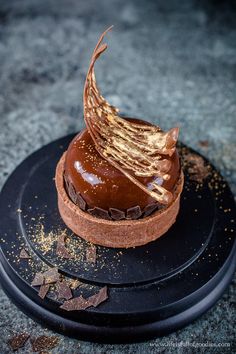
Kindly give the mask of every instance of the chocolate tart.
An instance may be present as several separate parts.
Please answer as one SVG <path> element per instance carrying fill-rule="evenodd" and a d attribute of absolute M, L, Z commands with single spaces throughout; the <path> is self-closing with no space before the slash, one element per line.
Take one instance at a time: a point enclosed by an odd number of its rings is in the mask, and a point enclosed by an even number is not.
<path fill-rule="evenodd" d="M 182 191 L 184 178 L 182 172 L 177 185 L 173 202 L 165 209 L 156 211 L 149 216 L 136 220 L 125 220 L 113 221 L 100 218 L 91 215 L 83 211 L 71 201 L 65 189 L 64 184 L 63 176 L 65 160 L 65 153 L 60 160 L 57 166 L 56 175 L 56 184 L 58 195 L 58 204 L 60 215 L 67 226 L 76 234 L 90 242 L 104 246 L 111 247 L 118 247 L 125 248 L 143 245 L 147 243 L 155 240 L 165 233 L 172 225 L 175 221 L 179 210 L 180 199 L 180 195 Z"/>
<path fill-rule="evenodd" d="M 75 137 L 58 163 L 56 171 L 56 185 L 58 196 L 58 204 L 60 215 L 67 226 L 76 234 L 90 242 L 104 246 L 125 248 L 143 245 L 160 237 L 173 225 L 179 211 L 180 197 L 183 187 L 184 178 L 182 172 L 176 147 L 179 129 L 173 128 L 165 132 L 159 127 L 139 119 L 122 117 L 118 114 L 119 110 L 107 102 L 100 93 L 96 83 L 94 65 L 99 56 L 106 50 L 107 45 L 102 43 L 108 28 L 101 36 L 94 50 L 85 81 L 83 103 L 86 129 Z"/>

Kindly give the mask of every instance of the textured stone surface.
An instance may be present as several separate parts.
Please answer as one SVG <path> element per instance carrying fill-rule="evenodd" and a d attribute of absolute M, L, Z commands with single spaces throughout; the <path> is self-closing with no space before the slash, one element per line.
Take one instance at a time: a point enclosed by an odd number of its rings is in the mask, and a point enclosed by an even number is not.
<path fill-rule="evenodd" d="M 235 141 L 236 125 L 236 36 L 235 5 L 229 1 L 158 1 L 92 0 L 88 1 L 66 0 L 29 0 L 15 1 L 1 0 L 0 5 L 0 187 L 18 164 L 31 153 L 43 145 L 57 138 L 78 130 L 83 126 L 82 111 L 82 89 L 90 55 L 100 33 L 111 24 L 116 25 L 108 39 L 109 49 L 97 65 L 97 79 L 104 96 L 128 115 L 142 117 L 166 129 L 178 124 L 181 129 L 180 140 L 208 156 L 228 180 L 234 192 L 236 192 L 236 145 Z M 169 342 L 229 342 L 233 345 L 234 330 L 235 280 L 218 304 L 200 319 L 186 328 L 164 338 L 139 344 L 117 346 L 92 344 L 71 339 L 60 336 L 60 346 L 53 349 L 51 353 L 181 353 L 206 352 L 190 348 L 179 348 L 163 347 Z M 0 290 L 0 350 L 2 354 L 11 352 L 5 341 L 12 331 L 30 330 L 34 334 L 45 334 L 49 332 L 22 314 Z M 224 348 L 208 348 L 207 353 L 225 353 L 231 351 Z M 209 140 L 209 148 L 199 147 L 199 140 Z M 29 343 L 18 353 L 29 353 L 30 349 Z"/>

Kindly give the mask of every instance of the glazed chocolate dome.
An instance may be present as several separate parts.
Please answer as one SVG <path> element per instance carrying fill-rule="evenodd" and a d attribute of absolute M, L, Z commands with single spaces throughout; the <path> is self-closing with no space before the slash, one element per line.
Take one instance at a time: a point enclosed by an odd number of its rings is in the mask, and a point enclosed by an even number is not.
<path fill-rule="evenodd" d="M 86 203 L 88 209 L 96 207 L 109 211 L 110 207 L 124 211 L 139 205 L 142 212 L 148 205 L 157 203 L 150 195 L 146 193 L 133 183 L 120 171 L 114 167 L 102 157 L 100 155 L 95 148 L 94 143 L 87 129 L 85 129 L 76 136 L 70 144 L 66 153 L 65 168 L 65 179 L 72 189 L 72 193 L 69 191 L 70 196 L 77 205 L 76 198 L 72 198 L 74 194 L 80 195 Z M 155 176 L 151 177 L 135 177 L 140 181 L 148 188 L 152 188 L 148 185 L 154 181 L 172 193 L 179 178 L 180 167 L 177 149 L 171 157 L 167 156 L 163 157 L 171 161 L 171 167 L 168 173 L 170 176 L 170 180 L 164 180 Z M 131 119 L 140 125 L 148 123 L 140 120 Z"/>

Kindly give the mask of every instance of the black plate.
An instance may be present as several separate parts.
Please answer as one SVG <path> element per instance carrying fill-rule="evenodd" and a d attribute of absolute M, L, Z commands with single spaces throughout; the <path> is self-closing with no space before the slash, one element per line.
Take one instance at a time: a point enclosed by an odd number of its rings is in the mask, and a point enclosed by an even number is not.
<path fill-rule="evenodd" d="M 125 250 L 97 247 L 97 265 L 88 264 L 85 259 L 87 243 L 70 232 L 61 220 L 57 207 L 57 197 L 54 182 L 55 167 L 62 153 L 67 147 L 73 136 L 71 135 L 47 145 L 30 156 L 11 175 L 1 192 L 0 201 L 1 262 L 0 277 L 3 288 L 12 300 L 28 315 L 59 332 L 83 339 L 102 342 L 119 342 L 138 341 L 171 332 L 189 323 L 211 307 L 220 297 L 232 278 L 236 262 L 234 235 L 235 223 L 235 205 L 233 197 L 226 182 L 212 166 L 211 177 L 200 187 L 185 174 L 185 186 L 182 194 L 180 212 L 174 226 L 160 239 L 145 246 Z M 60 302 L 56 298 L 53 288 L 45 300 L 41 300 L 37 294 L 38 289 L 30 285 L 36 271 L 41 270 L 45 265 L 57 266 L 64 276 L 81 280 L 83 285 L 73 292 L 75 296 L 82 294 L 86 297 L 98 291 L 102 286 L 107 285 L 109 290 L 109 299 L 98 307 L 78 312 L 66 312 L 59 309 Z M 55 248 L 57 235 L 64 230 L 68 236 L 75 259 L 63 260 L 56 255 Z M 19 260 L 20 248 L 26 248 L 32 256 L 32 260 Z"/>

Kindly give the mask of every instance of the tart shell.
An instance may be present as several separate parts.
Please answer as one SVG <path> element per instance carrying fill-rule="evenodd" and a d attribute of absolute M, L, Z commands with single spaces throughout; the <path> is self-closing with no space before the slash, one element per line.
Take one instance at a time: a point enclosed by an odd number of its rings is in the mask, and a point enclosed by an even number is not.
<path fill-rule="evenodd" d="M 67 226 L 77 235 L 89 242 L 106 247 L 121 248 L 126 248 L 144 245 L 155 240 L 167 232 L 170 227 L 174 224 L 179 210 L 180 200 L 180 196 L 183 188 L 184 178 L 183 172 L 181 171 L 180 177 L 177 183 L 172 203 L 165 209 L 156 211 L 152 214 L 142 219 L 134 220 L 128 220 L 112 221 L 99 218 L 93 216 L 88 213 L 83 211 L 70 200 L 64 187 L 64 181 L 63 177 L 66 151 L 62 156 L 57 165 L 55 179 L 58 197 L 58 206 L 61 217 Z"/>

